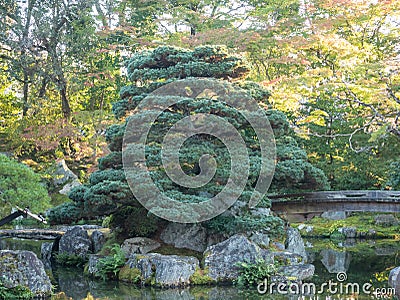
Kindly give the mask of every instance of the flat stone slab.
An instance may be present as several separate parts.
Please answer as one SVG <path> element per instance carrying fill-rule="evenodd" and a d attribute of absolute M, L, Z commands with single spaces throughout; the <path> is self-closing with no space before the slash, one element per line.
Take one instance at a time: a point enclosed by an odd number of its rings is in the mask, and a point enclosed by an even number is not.
<path fill-rule="evenodd" d="M 19 238 L 29 239 L 46 240 L 53 240 L 61 236 L 66 232 L 64 231 L 49 229 L 3 229 L 5 230 L 0 230 L 0 238 L 8 237 Z"/>

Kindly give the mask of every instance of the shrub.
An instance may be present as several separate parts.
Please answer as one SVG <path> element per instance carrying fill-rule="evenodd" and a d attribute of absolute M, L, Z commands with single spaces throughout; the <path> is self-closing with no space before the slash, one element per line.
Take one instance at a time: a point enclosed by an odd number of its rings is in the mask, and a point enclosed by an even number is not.
<path fill-rule="evenodd" d="M 43 211 L 50 207 L 50 198 L 47 191 L 42 183 L 39 175 L 33 172 L 33 170 L 26 166 L 4 155 L 0 155 L 0 199 L 5 202 L 9 203 L 13 206 L 17 205 L 20 207 L 28 207 L 36 213 L 42 212 Z M 9 212 L 1 212 L 0 208 L 0 214 L 7 213 Z M 11 206 L 6 208 L 11 210 Z M 5 207 L 3 204 L 1 208 Z"/>
<path fill-rule="evenodd" d="M 390 187 L 394 190 L 400 190 L 400 161 L 395 161 L 390 164 L 389 169 L 388 180 L 386 184 L 386 185 Z"/>
<path fill-rule="evenodd" d="M 27 287 L 19 285 L 15 287 L 11 288 L 7 288 L 4 283 L 2 278 L 0 278 L 0 299 L 8 300 L 9 299 L 31 299 L 35 296 L 33 292 Z"/>
<path fill-rule="evenodd" d="M 109 248 L 110 252 L 110 255 L 99 259 L 96 266 L 98 270 L 95 275 L 100 277 L 104 280 L 109 279 L 117 279 L 121 268 L 125 265 L 125 254 L 121 248 L 119 244 L 114 244 Z"/>
<path fill-rule="evenodd" d="M 225 233 L 232 234 L 236 233 L 252 231 L 257 231 L 262 230 L 269 231 L 271 236 L 278 237 L 282 236 L 284 233 L 284 224 L 283 220 L 277 217 L 271 216 L 252 216 L 248 215 L 238 216 L 234 218 L 233 217 L 223 216 L 220 215 L 204 223 L 204 226 L 217 233 Z"/>
<path fill-rule="evenodd" d="M 239 273 L 238 279 L 234 282 L 239 285 L 244 285 L 253 286 L 258 284 L 266 279 L 270 279 L 272 275 L 277 275 L 278 271 L 277 266 L 272 263 L 268 263 L 262 259 L 258 259 L 255 263 L 241 262 L 236 265 L 240 268 Z"/>
<path fill-rule="evenodd" d="M 47 216 L 50 224 L 70 224 L 77 221 L 81 218 L 82 209 L 79 207 L 74 203 L 70 202 L 66 202 L 56 207 L 52 208 L 47 212 Z"/>
<path fill-rule="evenodd" d="M 122 153 L 120 152 L 112 152 L 106 156 L 99 159 L 98 162 L 99 162 L 98 166 L 100 170 L 104 170 L 110 168 L 117 169 L 121 169 L 122 167 Z"/>
<path fill-rule="evenodd" d="M 140 206 L 136 207 L 131 206 L 127 206 L 120 209 L 113 214 L 109 224 L 112 228 L 116 228 L 119 233 L 125 236 L 136 236 L 149 237 L 157 231 L 160 219 L 153 215 L 148 215 L 148 211 L 143 207 Z"/>

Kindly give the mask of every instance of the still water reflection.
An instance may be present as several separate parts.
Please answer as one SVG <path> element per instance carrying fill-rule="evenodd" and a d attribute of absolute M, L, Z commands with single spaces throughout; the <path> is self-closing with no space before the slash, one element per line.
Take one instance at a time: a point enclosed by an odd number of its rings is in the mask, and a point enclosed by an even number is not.
<path fill-rule="evenodd" d="M 334 242 L 324 239 L 315 239 L 306 241 L 308 248 L 308 258 L 310 263 L 314 264 L 317 273 L 312 280 L 318 287 L 325 282 L 336 280 L 336 273 L 345 272 L 347 276 L 346 282 L 363 284 L 367 282 L 372 284 L 375 288 L 380 287 L 387 287 L 387 275 L 392 268 L 400 265 L 400 241 L 358 241 Z M 94 280 L 84 276 L 82 269 L 54 267 L 48 271 L 59 294 L 53 299 L 71 299 L 75 300 L 88 299 L 110 300 L 117 299 L 158 299 L 162 300 L 171 299 L 183 300 L 190 299 L 208 300 L 275 299 L 300 299 L 296 296 L 262 295 L 257 293 L 256 289 L 240 289 L 236 287 L 225 286 L 211 287 L 193 287 L 185 289 L 173 289 L 141 288 L 134 285 L 108 281 Z M 40 256 L 40 249 L 41 241 L 14 239 L 0 239 L 0 249 L 29 250 L 33 251 Z M 332 295 L 330 299 L 372 299 L 370 295 L 354 296 L 356 295 Z M 324 300 L 328 298 L 320 295 L 319 297 L 311 297 L 299 298 L 303 300 Z"/>

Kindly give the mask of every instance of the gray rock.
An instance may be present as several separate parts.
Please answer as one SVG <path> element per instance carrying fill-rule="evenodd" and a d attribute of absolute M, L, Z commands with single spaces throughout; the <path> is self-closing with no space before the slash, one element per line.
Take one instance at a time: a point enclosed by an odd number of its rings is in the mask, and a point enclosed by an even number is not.
<path fill-rule="evenodd" d="M 310 225 L 306 227 L 306 232 L 309 233 L 313 231 L 314 229 L 314 227 Z"/>
<path fill-rule="evenodd" d="M 123 242 L 121 248 L 125 253 L 127 258 L 128 258 L 133 254 L 144 254 L 152 251 L 160 247 L 161 246 L 158 242 L 148 238 L 144 237 L 137 237 L 133 238 L 127 239 Z"/>
<path fill-rule="evenodd" d="M 66 231 L 64 235 L 61 238 L 59 244 L 59 253 L 65 253 L 71 255 L 75 255 L 83 257 L 87 256 L 91 248 L 91 242 L 89 237 L 87 231 L 80 226 L 74 226 Z"/>
<path fill-rule="evenodd" d="M 106 239 L 104 233 L 98 230 L 94 230 L 96 231 L 93 231 L 90 237 L 92 243 L 93 253 L 96 253 L 100 251 L 104 245 L 106 241 Z"/>
<path fill-rule="evenodd" d="M 330 273 L 348 272 L 346 271 L 348 270 L 350 263 L 351 259 L 351 255 L 347 252 L 344 252 L 336 251 L 332 249 L 323 249 L 320 254 L 322 257 L 321 261 L 322 263 L 328 271 Z"/>
<path fill-rule="evenodd" d="M 207 233 L 205 229 L 201 225 L 197 224 L 188 224 L 174 223 L 170 222 L 160 236 L 161 240 L 167 244 L 170 244 L 177 248 L 185 248 L 197 251 L 202 252 L 206 249 L 207 245 Z"/>
<path fill-rule="evenodd" d="M 214 280 L 219 281 L 230 281 L 237 278 L 239 269 L 237 263 L 246 261 L 253 263 L 258 259 L 263 259 L 269 262 L 273 262 L 273 257 L 272 253 L 266 250 L 262 249 L 254 243 L 250 241 L 244 236 L 239 234 L 231 237 L 229 239 L 215 245 L 208 247 L 204 253 L 204 265 L 209 271 L 208 275 Z"/>
<path fill-rule="evenodd" d="M 300 230 L 301 231 L 302 230 L 307 226 L 303 223 L 301 224 L 297 227 L 299 231 Z"/>
<path fill-rule="evenodd" d="M 154 278 L 154 284 L 163 287 L 172 287 L 188 285 L 190 276 L 195 272 L 196 268 L 199 268 L 199 262 L 197 258 L 188 256 L 167 255 L 163 255 L 155 253 L 143 254 L 145 255 L 133 254 L 126 264 L 131 268 L 136 268 L 140 270 L 144 281 Z"/>
<path fill-rule="evenodd" d="M 257 244 L 259 246 L 263 248 L 267 248 L 269 246 L 270 240 L 269 236 L 267 234 L 258 232 L 254 232 L 250 237 L 249 239 L 253 242 Z"/>
<path fill-rule="evenodd" d="M 380 214 L 382 215 L 378 215 L 373 219 L 375 220 L 375 224 L 381 226 L 386 227 L 397 226 L 399 223 L 399 221 L 394 215 L 390 214 Z"/>
<path fill-rule="evenodd" d="M 305 230 L 308 233 L 312 232 L 314 228 L 314 227 L 310 225 L 301 224 L 297 227 L 299 231 Z"/>
<path fill-rule="evenodd" d="M 50 261 L 52 257 L 52 255 L 53 243 L 52 243 L 45 242 L 41 244 L 41 256 L 42 260 L 46 261 Z"/>
<path fill-rule="evenodd" d="M 311 278 L 314 274 L 315 269 L 314 265 L 310 264 L 302 264 L 298 265 L 292 265 L 281 267 L 279 270 L 280 273 L 287 277 L 294 277 L 298 280 L 302 280 Z"/>
<path fill-rule="evenodd" d="M 309 263 L 313 263 L 316 259 L 316 252 L 312 251 L 307 251 L 307 262 Z"/>
<path fill-rule="evenodd" d="M 244 208 L 247 208 L 248 206 L 247 202 L 237 200 L 231 207 L 222 214 L 221 215 L 221 216 L 228 217 L 234 217 L 239 216 L 243 214 Z"/>
<path fill-rule="evenodd" d="M 342 220 L 347 218 L 347 213 L 344 211 L 327 211 L 321 214 L 321 218 L 327 219 L 330 220 Z"/>
<path fill-rule="evenodd" d="M 271 212 L 270 208 L 259 207 L 257 208 L 251 209 L 250 212 L 253 216 L 270 216 Z"/>
<path fill-rule="evenodd" d="M 400 295 L 400 266 L 391 270 L 389 274 L 388 284 L 392 287 L 395 288 L 395 295 Z"/>
<path fill-rule="evenodd" d="M 50 295 L 52 290 L 52 286 L 49 278 L 45 271 L 43 263 L 37 258 L 36 254 L 30 251 L 22 251 L 0 250 L 0 258 L 1 262 L 0 267 L 0 273 L 2 277 L 3 284 L 8 288 L 12 288 L 19 285 L 26 286 L 34 293 L 37 295 Z"/>
<path fill-rule="evenodd" d="M 287 230 L 287 237 L 285 242 L 285 246 L 286 250 L 293 253 L 298 254 L 303 257 L 303 263 L 307 263 L 307 254 L 305 249 L 304 242 L 298 230 L 290 227 Z"/>
<path fill-rule="evenodd" d="M 78 178 L 68 167 L 64 159 L 62 159 L 56 163 L 56 169 L 52 175 L 53 177 L 53 182 L 55 186 L 62 186 L 69 182 L 71 182 L 75 180 L 78 180 Z"/>
<path fill-rule="evenodd" d="M 103 255 L 91 254 L 90 256 L 89 254 L 88 267 L 88 272 L 90 275 L 94 275 L 98 272 L 97 263 L 101 257 L 102 258 L 106 256 Z"/>
<path fill-rule="evenodd" d="M 82 185 L 80 181 L 78 179 L 74 179 L 72 182 L 68 183 L 67 182 L 59 192 L 61 194 L 66 195 L 68 196 L 71 190 L 75 187 L 80 186 Z"/>
<path fill-rule="evenodd" d="M 343 227 L 338 229 L 338 232 L 344 235 L 345 238 L 356 238 L 357 236 L 357 228 L 355 227 Z"/>
<path fill-rule="evenodd" d="M 283 251 L 285 250 L 285 245 L 281 243 L 277 242 L 272 242 L 274 243 L 270 244 L 278 250 Z"/>

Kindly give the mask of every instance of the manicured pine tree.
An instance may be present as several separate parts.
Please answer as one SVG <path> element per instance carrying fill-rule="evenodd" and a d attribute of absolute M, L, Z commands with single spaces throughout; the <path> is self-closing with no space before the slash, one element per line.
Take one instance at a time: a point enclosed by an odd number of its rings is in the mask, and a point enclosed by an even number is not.
<path fill-rule="evenodd" d="M 72 202 L 64 204 L 52 210 L 50 216 L 53 222 L 64 222 L 74 218 L 89 218 L 112 215 L 110 225 L 127 235 L 152 235 L 158 228 L 160 220 L 150 213 L 135 199 L 128 186 L 122 166 L 122 145 L 127 117 L 144 98 L 159 87 L 180 79 L 198 77 L 232 81 L 236 85 L 245 90 L 262 106 L 268 108 L 269 92 L 254 82 L 243 81 L 249 70 L 242 58 L 229 54 L 224 46 L 203 46 L 191 50 L 165 46 L 136 53 L 126 64 L 129 80 L 133 83 L 121 89 L 121 100 L 113 105 L 113 112 L 120 123 L 110 126 L 106 135 L 111 153 L 99 160 L 99 170 L 91 175 L 88 184 L 74 189 L 70 195 Z M 153 125 L 148 137 L 146 148 L 147 165 L 151 171 L 151 176 L 158 188 L 173 199 L 188 202 L 201 202 L 213 197 L 223 189 L 230 172 L 230 155 L 220 140 L 206 135 L 195 135 L 185 142 L 180 154 L 181 165 L 186 174 L 195 176 L 199 173 L 198 160 L 204 154 L 212 154 L 216 159 L 218 168 L 215 175 L 211 181 L 201 188 L 191 189 L 176 185 L 169 179 L 162 166 L 160 151 L 163 139 L 167 131 L 179 120 L 192 113 L 214 114 L 222 117 L 235 127 L 245 141 L 250 160 L 250 174 L 245 189 L 239 199 L 247 202 L 252 194 L 260 169 L 260 146 L 250 125 L 237 110 L 220 102 L 205 98 L 184 99 L 161 114 Z M 324 189 L 328 188 L 327 179 L 321 170 L 314 167 L 307 161 L 307 153 L 297 145 L 295 134 L 281 111 L 265 109 L 273 130 L 277 147 L 277 165 L 270 192 L 289 192 Z M 232 232 L 253 230 L 268 227 L 272 230 L 282 228 L 282 221 L 278 218 L 270 216 L 253 216 L 245 211 L 239 219 L 219 216 L 203 224 L 213 229 Z M 266 196 L 258 205 L 268 207 L 270 203 Z M 67 220 L 61 211 L 72 210 Z"/>

